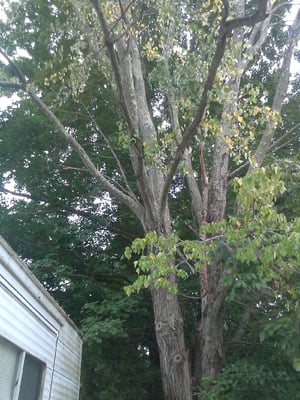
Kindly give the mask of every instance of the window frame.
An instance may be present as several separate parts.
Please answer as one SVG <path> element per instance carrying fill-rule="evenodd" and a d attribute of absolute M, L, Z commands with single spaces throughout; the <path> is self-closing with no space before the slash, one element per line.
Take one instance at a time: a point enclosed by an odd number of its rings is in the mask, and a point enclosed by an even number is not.
<path fill-rule="evenodd" d="M 33 355 L 26 351 L 22 349 L 14 343 L 8 340 L 7 338 L 0 336 L 1 340 L 10 344 L 15 348 L 15 349 L 18 354 L 17 358 L 18 358 L 16 371 L 13 378 L 15 382 L 15 385 L 12 394 L 11 400 L 19 400 L 22 381 L 24 370 L 26 356 L 31 357 L 39 363 L 40 371 L 40 375 L 38 385 L 36 389 L 38 391 L 38 395 L 37 400 L 41 400 L 43 392 L 46 367 L 45 363 Z"/>

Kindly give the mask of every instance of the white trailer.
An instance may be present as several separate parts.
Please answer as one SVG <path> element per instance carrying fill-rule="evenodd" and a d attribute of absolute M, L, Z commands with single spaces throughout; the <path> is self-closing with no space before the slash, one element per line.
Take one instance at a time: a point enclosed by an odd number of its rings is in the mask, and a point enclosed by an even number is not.
<path fill-rule="evenodd" d="M 43 287 L 37 279 L 0 235 L 0 400 L 75 400 L 79 399 L 82 338 L 80 332 L 68 316 Z"/>

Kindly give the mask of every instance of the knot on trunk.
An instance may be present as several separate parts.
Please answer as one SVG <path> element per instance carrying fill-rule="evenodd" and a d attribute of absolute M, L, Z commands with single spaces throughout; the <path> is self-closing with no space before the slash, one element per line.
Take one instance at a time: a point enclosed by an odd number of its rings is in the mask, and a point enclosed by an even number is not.
<path fill-rule="evenodd" d="M 163 327 L 163 323 L 161 322 L 157 322 L 155 328 L 157 332 L 160 332 L 161 331 Z"/>
<path fill-rule="evenodd" d="M 177 353 L 178 354 L 175 354 L 173 359 L 174 361 L 174 363 L 178 364 L 182 362 L 183 360 L 183 356 L 182 358 L 181 354 Z"/>

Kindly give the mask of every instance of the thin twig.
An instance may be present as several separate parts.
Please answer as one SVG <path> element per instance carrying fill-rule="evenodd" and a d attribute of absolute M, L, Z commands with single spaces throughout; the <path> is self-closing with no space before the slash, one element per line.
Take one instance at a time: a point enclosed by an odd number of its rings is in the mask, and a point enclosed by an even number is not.
<path fill-rule="evenodd" d="M 118 166 L 120 172 L 124 180 L 127 189 L 130 196 L 136 199 L 136 197 L 129 184 L 126 176 L 125 171 L 117 155 L 111 145 L 105 134 L 103 132 L 90 112 L 85 105 L 81 102 L 80 104 L 81 104 L 88 115 L 96 130 L 101 136 L 104 140 L 107 146 Z"/>

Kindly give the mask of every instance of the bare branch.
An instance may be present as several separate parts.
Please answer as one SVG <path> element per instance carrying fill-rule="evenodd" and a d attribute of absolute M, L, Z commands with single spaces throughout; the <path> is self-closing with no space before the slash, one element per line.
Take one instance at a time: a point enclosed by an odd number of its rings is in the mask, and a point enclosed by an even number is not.
<path fill-rule="evenodd" d="M 6 89 L 23 90 L 24 88 L 25 87 L 21 84 L 13 82 L 0 81 L 0 87 Z"/>
<path fill-rule="evenodd" d="M 82 172 L 87 172 L 89 171 L 85 168 L 81 168 L 69 166 L 64 165 L 63 167 L 62 165 L 62 169 L 65 170 L 72 170 Z"/>
<path fill-rule="evenodd" d="M 268 0 L 260 0 L 258 7 L 258 9 L 256 13 L 233 19 L 225 22 L 225 29 L 229 32 L 230 32 L 234 29 L 241 27 L 248 26 L 252 26 L 259 22 L 263 21 L 268 16 L 267 11 L 268 4 Z"/>
<path fill-rule="evenodd" d="M 126 105 L 126 101 L 124 97 L 122 86 L 122 81 L 121 74 L 117 57 L 115 51 L 114 46 L 114 42 L 111 36 L 111 32 L 108 27 L 106 22 L 100 5 L 98 0 L 90 0 L 95 10 L 103 32 L 105 44 L 109 55 L 109 57 L 115 78 L 116 83 L 118 91 L 120 98 L 120 103 L 127 123 L 131 131 L 134 132 L 134 130 L 130 113 Z"/>
<path fill-rule="evenodd" d="M 11 195 L 15 197 L 20 197 L 24 199 L 32 200 L 40 202 L 48 203 L 49 201 L 49 199 L 43 196 L 40 196 L 38 197 L 31 194 L 26 193 L 22 192 L 16 192 L 8 189 L 1 185 L 0 190 L 2 192 Z"/>
<path fill-rule="evenodd" d="M 247 49 L 243 58 L 242 66 L 244 70 L 245 70 L 253 56 L 260 49 L 264 43 L 266 39 L 268 34 L 268 30 L 274 10 L 275 9 L 271 9 L 271 4 L 267 11 L 267 18 L 260 23 L 258 23 L 254 26 L 249 39 L 249 44 Z"/>
<path fill-rule="evenodd" d="M 245 162 L 238 167 L 234 170 L 228 175 L 228 179 L 229 181 L 240 175 L 241 172 L 248 167 L 249 167 L 250 163 L 249 160 Z"/>
<path fill-rule="evenodd" d="M 198 272 L 191 264 L 181 251 L 178 248 L 177 251 L 178 253 L 182 259 L 182 261 L 175 265 L 177 269 L 180 265 L 187 265 L 189 268 L 192 274 L 193 275 L 194 275 Z"/>
<path fill-rule="evenodd" d="M 118 228 L 111 223 L 107 218 L 103 219 L 103 217 L 95 212 L 83 210 L 76 207 L 72 207 L 64 202 L 63 204 L 63 208 L 55 203 L 54 207 L 58 209 L 59 214 L 63 214 L 67 213 L 79 216 L 83 218 L 87 218 L 90 220 L 96 220 L 98 229 L 106 230 L 123 238 L 129 241 L 133 241 L 136 236 L 130 232 L 125 229 L 128 227 L 122 226 Z M 16 192 L 8 189 L 3 186 L 0 186 L 0 192 L 12 195 L 14 197 L 18 197 L 40 203 L 41 202 L 49 205 L 52 201 L 46 196 L 39 196 L 32 194 L 21 192 Z"/>
<path fill-rule="evenodd" d="M 15 74 L 18 78 L 23 87 L 25 87 L 28 82 L 25 76 L 20 69 L 16 63 L 12 60 L 4 50 L 0 48 L 0 53 L 7 61 L 11 67 Z"/>
<path fill-rule="evenodd" d="M 35 92 L 31 89 L 26 88 L 27 81 L 25 76 L 14 61 L 0 48 L 0 54 L 2 54 L 9 63 L 22 84 L 18 88 L 24 90 L 30 97 L 48 119 L 54 125 L 57 130 L 66 140 L 77 154 L 88 171 L 103 187 L 106 190 L 124 204 L 139 217 L 141 221 L 144 214 L 144 208 L 137 200 L 135 196 L 132 196 L 119 189 L 108 180 L 95 166 L 81 145 L 77 141 L 65 128 L 57 117 Z"/>
<path fill-rule="evenodd" d="M 169 33 L 166 37 L 163 47 L 164 76 L 167 77 L 165 87 L 167 98 L 169 105 L 172 126 L 176 136 L 177 143 L 182 142 L 182 137 L 178 114 L 178 108 L 176 104 L 174 87 L 172 85 L 172 75 L 169 66 L 170 54 L 171 56 L 173 45 L 173 40 L 175 36 L 175 19 L 170 24 L 169 29 Z M 185 174 L 190 194 L 194 218 L 197 228 L 201 227 L 202 204 L 202 200 L 201 195 L 196 178 L 195 177 L 191 158 L 186 148 L 182 157 L 187 173 Z M 175 7 L 174 1 L 170 4 Z"/>
<path fill-rule="evenodd" d="M 136 197 L 129 184 L 126 176 L 125 171 L 118 157 L 107 138 L 87 108 L 83 103 L 81 103 L 88 115 L 91 121 L 94 125 L 96 130 L 101 136 L 104 140 L 115 161 L 122 176 L 124 180 L 128 193 L 131 197 L 136 199 Z"/>
<path fill-rule="evenodd" d="M 183 157 L 185 151 L 192 137 L 195 133 L 196 129 L 203 118 L 206 108 L 209 96 L 209 92 L 212 88 L 214 83 L 217 71 L 223 57 L 225 50 L 226 46 L 227 32 L 221 27 L 218 41 L 215 53 L 212 61 L 210 66 L 208 76 L 205 83 L 200 101 L 195 117 L 190 126 L 188 127 L 183 135 L 182 140 L 178 145 L 169 173 L 166 178 L 161 198 L 161 213 L 163 214 L 165 210 L 168 192 L 172 182 L 174 176 Z"/>
<path fill-rule="evenodd" d="M 268 153 L 272 152 L 277 151 L 288 144 L 289 143 L 289 139 L 296 134 L 300 127 L 300 123 L 299 123 L 296 125 L 282 136 L 271 145 L 268 150 Z"/>

